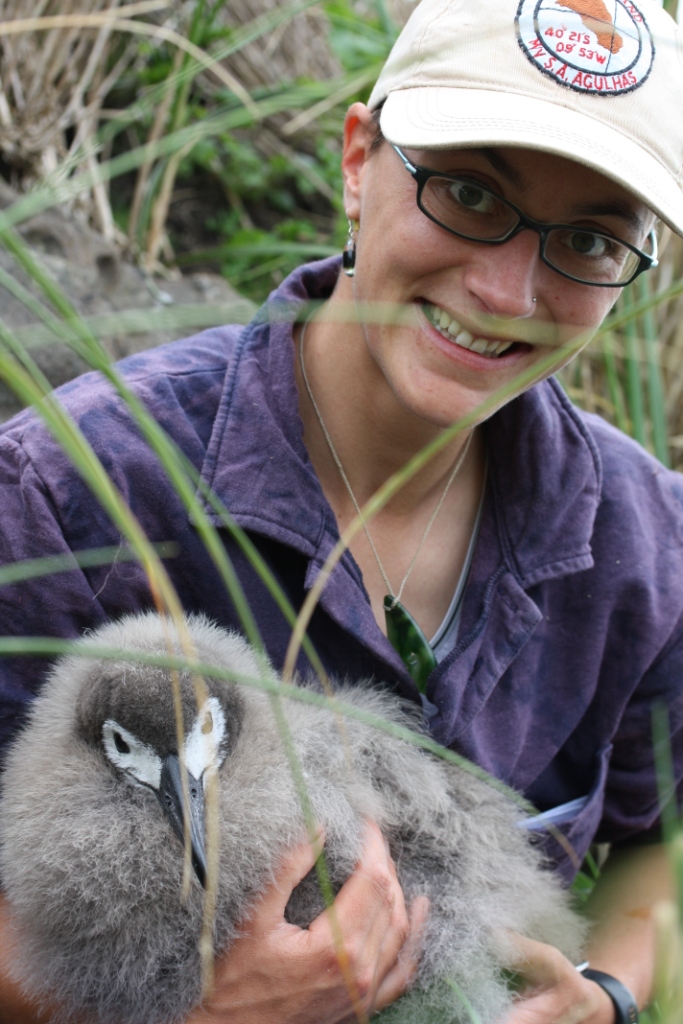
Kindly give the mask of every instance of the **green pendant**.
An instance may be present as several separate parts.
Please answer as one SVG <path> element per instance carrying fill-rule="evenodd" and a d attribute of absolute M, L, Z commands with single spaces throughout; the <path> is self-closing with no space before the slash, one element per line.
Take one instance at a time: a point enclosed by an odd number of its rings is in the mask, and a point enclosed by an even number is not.
<path fill-rule="evenodd" d="M 425 693 L 428 677 L 437 664 L 435 655 L 425 635 L 417 623 L 403 605 L 388 594 L 384 599 L 384 607 L 387 633 L 387 637 L 401 658 L 421 693 Z"/>

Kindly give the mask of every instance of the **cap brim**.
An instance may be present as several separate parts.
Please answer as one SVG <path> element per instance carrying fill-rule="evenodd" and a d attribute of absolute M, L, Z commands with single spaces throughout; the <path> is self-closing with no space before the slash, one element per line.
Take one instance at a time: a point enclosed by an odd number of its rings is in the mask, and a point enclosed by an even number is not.
<path fill-rule="evenodd" d="M 677 233 L 683 234 L 683 193 L 657 158 L 602 120 L 531 96 L 518 93 L 432 86 L 395 89 L 387 98 L 381 112 L 381 131 L 389 141 L 403 147 L 420 149 L 501 146 L 528 148 L 558 155 L 585 165 L 616 182 L 640 199 Z"/>

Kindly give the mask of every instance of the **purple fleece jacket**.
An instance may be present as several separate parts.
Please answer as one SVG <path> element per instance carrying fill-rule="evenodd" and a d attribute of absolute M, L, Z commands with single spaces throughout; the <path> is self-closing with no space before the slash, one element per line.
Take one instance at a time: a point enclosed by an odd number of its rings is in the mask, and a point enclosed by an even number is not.
<path fill-rule="evenodd" d="M 650 714 L 656 700 L 668 707 L 677 777 L 683 778 L 683 480 L 605 422 L 575 409 L 552 379 L 512 401 L 486 423 L 489 469 L 480 533 L 465 593 L 458 645 L 430 676 L 427 697 L 439 710 L 429 723 L 434 736 L 526 794 L 541 811 L 570 803 L 562 830 L 581 858 L 592 840 L 618 842 L 653 839 L 659 830 Z M 278 289 L 248 327 L 227 326 L 129 358 L 119 365 L 128 383 L 257 545 L 297 609 L 338 537 L 337 525 L 304 449 L 293 367 L 292 319 L 307 300 L 327 297 L 339 271 L 338 259 L 301 267 Z M 152 541 L 176 541 L 180 552 L 166 563 L 186 611 L 203 611 L 223 626 L 240 626 L 233 606 L 185 511 L 120 400 L 98 374 L 88 374 L 61 389 L 60 396 Z M 0 564 L 120 543 L 120 535 L 39 420 L 25 411 L 0 430 Z M 152 604 L 149 586 L 139 564 L 120 562 L 0 587 L 0 634 L 76 637 L 87 628 Z M 412 701 L 419 699 L 411 679 L 374 620 L 359 569 L 348 552 L 331 577 L 310 627 L 311 638 L 328 672 L 384 683 Z M 11 738 L 47 670 L 45 658 L 0 658 L 0 752 Z M 227 532 L 221 532 L 274 664 L 280 668 L 291 632 L 282 614 Z M 553 839 L 547 847 L 567 879 L 576 869 Z"/>

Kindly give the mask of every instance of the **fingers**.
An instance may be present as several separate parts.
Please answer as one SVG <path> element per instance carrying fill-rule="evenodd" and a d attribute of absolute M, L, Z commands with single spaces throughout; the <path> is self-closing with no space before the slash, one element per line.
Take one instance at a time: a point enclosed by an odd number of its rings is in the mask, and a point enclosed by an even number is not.
<path fill-rule="evenodd" d="M 374 823 L 367 823 L 365 842 L 361 856 L 352 875 L 341 888 L 334 902 L 337 919 L 342 932 L 356 942 L 371 943 L 374 951 L 378 952 L 382 937 L 392 920 L 399 929 L 403 926 L 405 933 L 399 947 L 407 935 L 408 921 L 402 892 L 397 878 L 395 869 L 382 834 Z"/>
<path fill-rule="evenodd" d="M 228 951 L 217 963 L 214 995 L 191 1019 L 193 1024 L 212 1024 L 229 1019 L 277 1024 L 335 1024 L 368 1016 L 377 1005 L 385 1006 L 404 991 L 417 969 L 419 938 L 427 914 L 427 900 L 415 900 L 408 915 L 393 861 L 378 827 L 369 823 L 360 860 L 331 907 L 304 930 L 285 922 L 284 911 L 293 889 L 312 868 L 323 843 L 322 835 L 315 844 L 301 843 L 283 861 L 276 878 Z"/>
<path fill-rule="evenodd" d="M 523 987 L 515 1004 L 506 1020 L 505 1024 L 593 1024 L 614 1024 L 614 1008 L 608 995 L 596 985 L 590 982 L 555 948 L 520 935 L 509 932 L 509 936 L 516 954 L 508 964 L 522 976 Z"/>
<path fill-rule="evenodd" d="M 374 1002 L 374 1010 L 383 1009 L 404 994 L 414 981 L 418 968 L 424 933 L 429 913 L 429 900 L 425 897 L 417 897 L 411 905 L 409 915 L 410 931 L 394 965 L 385 977 L 378 988 Z"/>
<path fill-rule="evenodd" d="M 366 1013 L 374 1005 L 378 991 L 395 967 L 400 953 L 410 932 L 410 923 L 396 870 L 385 842 L 377 826 L 369 822 L 362 855 L 354 873 L 340 890 L 333 907 L 334 919 L 330 920 L 329 914 L 322 915 L 311 925 L 309 932 L 326 942 L 332 941 L 340 971 L 348 971 L 352 984 L 349 994 L 353 1002 L 358 1001 Z M 389 988 L 400 990 L 400 982 L 398 973 Z"/>
<path fill-rule="evenodd" d="M 284 922 L 285 908 L 294 889 L 312 869 L 324 846 L 325 838 L 324 831 L 320 830 L 312 842 L 306 840 L 291 849 L 284 858 L 279 868 L 275 881 L 267 887 L 250 917 L 248 929 L 267 932 Z"/>
<path fill-rule="evenodd" d="M 522 975 L 526 986 L 530 988 L 545 988 L 557 983 L 562 977 L 566 976 L 567 968 L 575 969 L 557 949 L 518 933 L 508 932 L 514 955 L 506 962 L 506 966 Z"/>

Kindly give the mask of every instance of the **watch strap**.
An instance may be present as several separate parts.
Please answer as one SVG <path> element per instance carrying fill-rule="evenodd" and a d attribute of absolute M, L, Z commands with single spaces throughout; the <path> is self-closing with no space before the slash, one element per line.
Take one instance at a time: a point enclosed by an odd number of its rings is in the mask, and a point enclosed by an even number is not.
<path fill-rule="evenodd" d="M 639 1011 L 634 997 L 628 988 L 616 978 L 604 972 L 587 967 L 580 971 L 583 976 L 597 983 L 610 997 L 616 1009 L 616 1024 L 638 1024 L 639 1018 Z"/>

